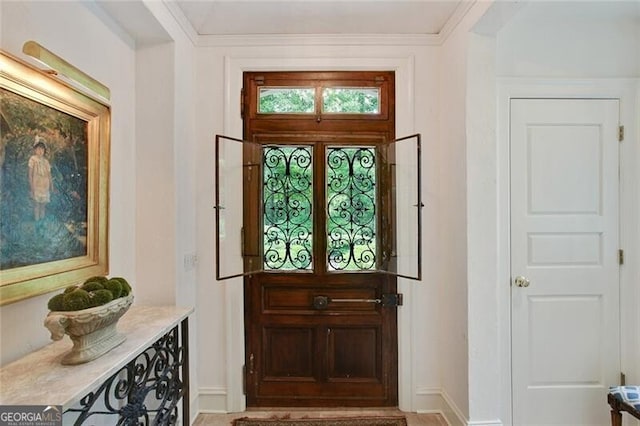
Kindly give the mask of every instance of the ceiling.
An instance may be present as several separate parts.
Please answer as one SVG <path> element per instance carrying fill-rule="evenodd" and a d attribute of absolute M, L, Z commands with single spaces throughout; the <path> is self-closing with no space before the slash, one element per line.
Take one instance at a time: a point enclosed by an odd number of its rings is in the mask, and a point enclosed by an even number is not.
<path fill-rule="evenodd" d="M 173 0 L 198 35 L 224 35 L 341 34 L 359 35 L 364 34 L 408 34 L 431 35 L 439 34 L 451 18 L 455 16 L 456 9 L 469 4 L 470 0 L 264 0 Z"/>

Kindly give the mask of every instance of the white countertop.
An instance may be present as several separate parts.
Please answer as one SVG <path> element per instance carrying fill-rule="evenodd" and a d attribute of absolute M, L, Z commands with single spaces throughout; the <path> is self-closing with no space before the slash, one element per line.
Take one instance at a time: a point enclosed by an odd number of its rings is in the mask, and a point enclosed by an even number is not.
<path fill-rule="evenodd" d="M 88 393 L 96 389 L 107 379 L 177 325 L 192 312 L 194 308 L 137 306 L 133 305 L 120 319 L 117 326 L 118 331 L 127 337 L 122 344 L 100 357 L 87 363 L 76 365 L 63 365 L 59 362 L 63 356 L 73 345 L 69 337 L 65 336 L 62 340 L 52 343 L 0 369 L 0 405 L 62 405 L 64 411 L 73 406 Z"/>

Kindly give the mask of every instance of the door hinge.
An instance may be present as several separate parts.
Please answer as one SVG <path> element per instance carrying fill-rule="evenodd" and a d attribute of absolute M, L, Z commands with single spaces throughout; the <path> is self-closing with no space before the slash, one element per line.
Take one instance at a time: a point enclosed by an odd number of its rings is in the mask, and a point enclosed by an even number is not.
<path fill-rule="evenodd" d="M 403 294 L 399 293 L 395 294 L 383 294 L 381 298 L 381 305 L 384 307 L 395 307 L 402 306 L 403 304 Z"/>
<path fill-rule="evenodd" d="M 241 227 L 240 230 L 240 254 L 241 256 L 245 256 L 245 234 L 244 227 Z"/>
<path fill-rule="evenodd" d="M 625 386 L 626 384 L 626 375 L 622 372 L 620 372 L 620 384 L 621 386 Z"/>
<path fill-rule="evenodd" d="M 249 378 L 249 375 L 254 375 L 254 355 L 255 354 L 251 353 L 248 359 L 248 364 L 249 365 L 245 364 L 242 369 L 243 377 L 243 384 L 242 382 L 243 390 L 243 394 L 247 396 L 247 389 L 250 382 L 256 383 L 253 377 Z"/>
<path fill-rule="evenodd" d="M 618 139 L 620 142 L 624 140 L 624 126 L 620 125 L 618 131 Z"/>
<path fill-rule="evenodd" d="M 619 265 L 623 265 L 624 263 L 624 251 L 623 249 L 619 249 L 618 254 Z"/>
<path fill-rule="evenodd" d="M 242 389 L 243 395 L 247 395 L 247 372 L 246 365 L 243 365 L 242 368 Z"/>
<path fill-rule="evenodd" d="M 240 98 L 240 114 L 242 119 L 246 118 L 245 117 L 245 97 L 244 88 L 241 89 Z"/>

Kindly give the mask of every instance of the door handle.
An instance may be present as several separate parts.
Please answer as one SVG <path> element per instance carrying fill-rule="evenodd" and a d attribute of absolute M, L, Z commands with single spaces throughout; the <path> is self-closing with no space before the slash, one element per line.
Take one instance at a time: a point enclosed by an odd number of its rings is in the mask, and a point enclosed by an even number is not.
<path fill-rule="evenodd" d="M 329 303 L 335 302 L 338 303 L 374 303 L 378 304 L 382 303 L 382 299 L 333 299 L 328 296 L 315 296 L 313 299 L 313 307 L 320 310 L 329 308 Z"/>
<path fill-rule="evenodd" d="M 328 308 L 329 303 L 335 302 L 338 303 L 370 303 L 382 305 L 384 307 L 395 307 L 402 306 L 403 302 L 402 294 L 383 294 L 381 298 L 372 299 L 362 298 L 332 298 L 323 295 L 315 296 L 313 299 L 313 307 L 318 310 L 323 310 Z"/>
<path fill-rule="evenodd" d="M 524 277 L 522 276 L 517 276 L 514 280 L 514 282 L 517 287 L 521 287 L 525 288 L 529 286 L 530 285 L 530 281 Z"/>
<path fill-rule="evenodd" d="M 335 302 L 338 303 L 370 303 L 381 304 L 383 300 L 379 299 L 373 299 L 355 298 L 351 299 L 331 298 L 327 296 L 315 296 L 313 300 L 313 307 L 318 310 L 323 310 L 328 308 L 329 303 Z"/>
<path fill-rule="evenodd" d="M 348 303 L 373 303 L 378 304 L 382 303 L 382 299 L 375 299 L 353 298 L 339 298 L 337 299 L 330 299 L 331 302 L 336 302 L 341 303 L 339 302 Z"/>

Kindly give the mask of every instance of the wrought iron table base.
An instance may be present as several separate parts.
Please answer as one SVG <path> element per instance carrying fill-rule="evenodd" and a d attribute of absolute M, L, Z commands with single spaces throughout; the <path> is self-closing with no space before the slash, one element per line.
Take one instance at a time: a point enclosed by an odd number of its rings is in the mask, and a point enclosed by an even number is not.
<path fill-rule="evenodd" d="M 105 381 L 96 390 L 85 395 L 79 402 L 79 407 L 70 408 L 64 412 L 65 424 L 70 424 L 69 417 L 77 415 L 73 425 L 82 425 L 89 419 L 105 416 L 117 416 L 117 422 L 111 424 L 132 426 L 137 425 L 156 425 L 161 426 L 178 424 L 178 404 L 182 399 L 182 419 L 184 424 L 189 424 L 190 412 L 189 404 L 188 325 L 188 318 L 184 318 L 180 325 L 173 328 Z"/>

